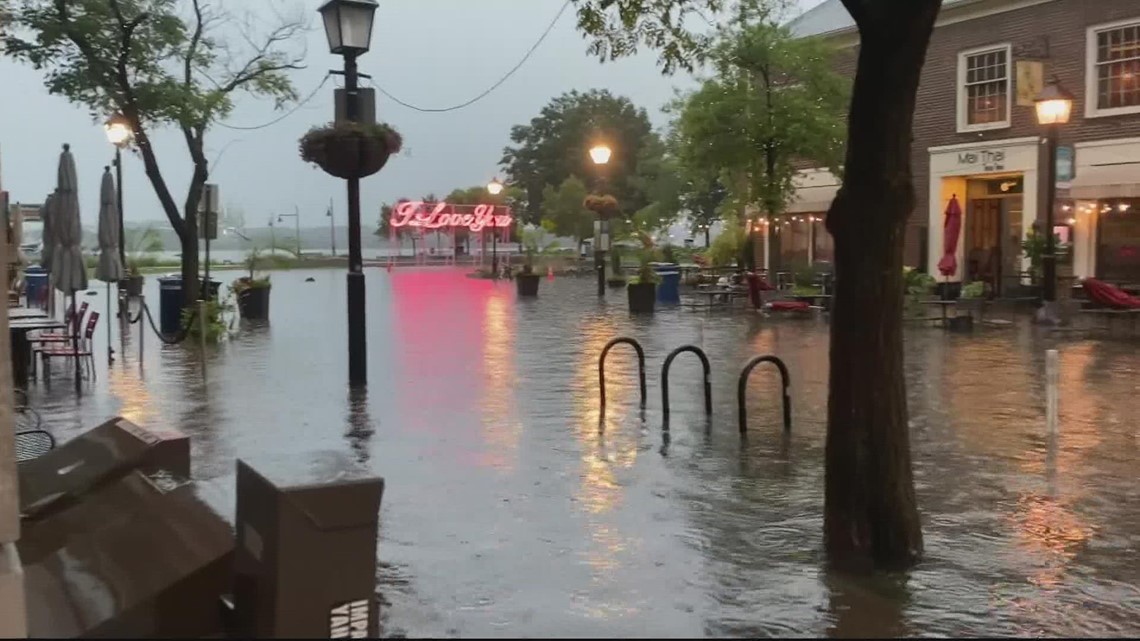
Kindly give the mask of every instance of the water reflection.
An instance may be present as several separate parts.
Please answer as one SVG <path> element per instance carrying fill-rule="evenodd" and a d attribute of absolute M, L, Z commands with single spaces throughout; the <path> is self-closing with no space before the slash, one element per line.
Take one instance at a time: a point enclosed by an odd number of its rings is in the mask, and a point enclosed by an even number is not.
<path fill-rule="evenodd" d="M 29 396 L 61 441 L 119 412 L 140 423 L 174 426 L 192 435 L 195 475 L 227 483 L 236 458 L 339 450 L 342 455 L 297 468 L 361 464 L 387 479 L 380 546 L 386 629 L 414 636 L 671 636 L 1140 635 L 1140 568 L 1134 563 L 1140 522 L 1135 499 L 1140 450 L 1133 417 L 1140 415 L 1140 355 L 1120 344 L 1075 340 L 1059 344 L 1027 323 L 961 336 L 924 328 L 906 333 L 906 368 L 916 482 L 928 558 L 909 574 L 867 580 L 825 572 L 821 542 L 829 328 L 825 322 L 661 310 L 651 317 L 630 318 L 619 296 L 598 301 L 590 278 L 544 280 L 537 300 L 516 300 L 511 284 L 468 279 L 461 270 L 400 269 L 368 274 L 370 386 L 347 397 L 343 274 L 331 271 L 275 273 L 273 327 L 241 326 L 233 340 L 211 353 L 205 382 L 194 348 L 165 348 L 148 336 L 144 380 L 139 380 L 134 344 L 77 401 L 68 385 L 34 386 Z M 779 376 L 766 367 L 750 380 L 748 439 L 738 437 L 736 379 L 749 356 L 780 355 L 791 370 L 795 421 L 790 435 L 783 433 Z M 661 432 L 659 368 L 664 354 L 686 342 L 701 345 L 711 360 L 714 416 L 706 420 L 696 359 L 679 359 L 674 368 L 670 430 Z M 598 411 L 597 357 L 607 341 L 622 334 L 636 338 L 647 349 L 648 410 L 640 409 L 634 351 L 619 346 L 608 361 L 608 408 Z M 1061 428 L 1054 438 L 1044 430 L 1044 351 L 1061 348 Z"/>

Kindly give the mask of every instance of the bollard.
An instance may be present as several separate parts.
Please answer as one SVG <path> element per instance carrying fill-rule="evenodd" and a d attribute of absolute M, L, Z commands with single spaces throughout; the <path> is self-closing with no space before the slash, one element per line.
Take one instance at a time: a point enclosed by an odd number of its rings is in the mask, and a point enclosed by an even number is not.
<path fill-rule="evenodd" d="M 203 380 L 206 380 L 207 375 L 206 356 L 206 347 L 207 339 L 206 335 L 208 323 L 207 320 L 207 304 L 205 300 L 198 300 L 198 311 L 200 331 L 200 355 Z M 208 390 L 204 393 L 208 394 Z"/>
<path fill-rule="evenodd" d="M 144 359 L 145 327 L 147 323 L 144 320 L 143 315 L 147 313 L 145 307 L 145 296 L 140 294 L 139 299 L 139 320 L 138 324 L 140 328 L 139 345 L 139 351 L 138 355 L 140 375 L 142 374 L 144 365 Z M 126 313 L 129 317 L 129 303 L 126 308 Z"/>
<path fill-rule="evenodd" d="M 1058 350 L 1046 350 L 1046 417 L 1047 431 L 1050 436 L 1055 436 L 1058 430 L 1059 362 Z"/>
<path fill-rule="evenodd" d="M 237 490 L 235 576 L 231 634 L 240 638 L 376 638 L 380 630 L 375 596 L 379 510 L 384 486 L 383 479 L 366 475 L 346 454 L 335 452 L 304 456 L 291 465 L 279 461 L 250 463 L 237 461 Z"/>

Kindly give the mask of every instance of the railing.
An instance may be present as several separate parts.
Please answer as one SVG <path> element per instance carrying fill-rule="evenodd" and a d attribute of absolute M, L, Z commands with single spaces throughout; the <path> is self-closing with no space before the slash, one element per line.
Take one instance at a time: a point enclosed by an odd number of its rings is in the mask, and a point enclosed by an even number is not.
<path fill-rule="evenodd" d="M 768 362 L 774 364 L 778 369 L 781 377 L 782 387 L 783 407 L 784 429 L 786 433 L 791 431 L 791 422 L 790 379 L 787 367 L 782 360 L 775 356 L 767 355 L 753 358 L 745 367 L 740 376 L 738 384 L 738 401 L 739 429 L 741 436 L 745 436 L 747 432 L 747 416 L 745 398 L 748 380 L 754 368 L 763 363 Z"/>
<path fill-rule="evenodd" d="M 600 406 L 604 412 L 606 403 L 605 359 L 612 348 L 619 344 L 629 344 L 635 349 L 638 359 L 640 391 L 641 398 L 640 406 L 643 410 L 646 406 L 647 394 L 645 367 L 645 357 L 643 348 L 636 340 L 628 337 L 618 337 L 608 342 L 602 350 L 599 360 Z"/>
<path fill-rule="evenodd" d="M 702 364 L 704 376 L 705 411 L 708 416 L 712 414 L 711 384 L 710 379 L 711 370 L 710 363 L 705 353 L 701 348 L 691 345 L 686 345 L 676 349 L 669 353 L 664 362 L 661 375 L 662 393 L 662 404 L 664 420 L 667 425 L 670 414 L 668 374 L 673 361 L 680 353 L 691 352 L 698 356 Z"/>

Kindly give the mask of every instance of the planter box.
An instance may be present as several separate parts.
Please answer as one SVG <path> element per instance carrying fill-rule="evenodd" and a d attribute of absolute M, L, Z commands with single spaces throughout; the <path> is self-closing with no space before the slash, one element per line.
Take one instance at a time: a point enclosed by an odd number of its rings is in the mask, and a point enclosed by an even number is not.
<path fill-rule="evenodd" d="M 237 294 L 237 301 L 240 317 L 246 320 L 268 320 L 271 287 L 251 287 L 243 290 Z"/>
<path fill-rule="evenodd" d="M 527 274 L 521 273 L 515 277 L 518 296 L 523 297 L 537 297 L 539 285 L 541 279 L 539 275 L 534 273 Z"/>
<path fill-rule="evenodd" d="M 129 276 L 120 281 L 120 287 L 127 293 L 128 297 L 134 298 L 141 297 L 145 279 L 141 274 L 137 276 Z"/>
<path fill-rule="evenodd" d="M 656 284 L 652 283 L 630 283 L 627 288 L 630 313 L 653 313 L 655 310 L 656 296 Z"/>

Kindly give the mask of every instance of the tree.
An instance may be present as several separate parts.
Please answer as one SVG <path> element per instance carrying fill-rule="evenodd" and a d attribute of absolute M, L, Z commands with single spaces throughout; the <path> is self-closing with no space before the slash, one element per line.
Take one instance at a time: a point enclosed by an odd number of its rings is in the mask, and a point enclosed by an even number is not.
<path fill-rule="evenodd" d="M 678 196 L 681 207 L 689 213 L 690 230 L 692 234 L 703 233 L 706 248 L 711 246 L 710 230 L 711 226 L 721 219 L 720 208 L 728 192 L 717 176 L 713 175 L 696 176 L 689 174 L 683 177 Z"/>
<path fill-rule="evenodd" d="M 45 85 L 49 92 L 88 108 L 96 119 L 122 113 L 130 127 L 149 180 L 181 244 L 183 281 L 189 303 L 198 297 L 198 204 L 210 170 L 205 151 L 205 133 L 232 112 L 234 95 L 238 92 L 273 100 L 278 109 L 298 97 L 285 72 L 300 67 L 301 55 L 291 55 L 285 47 L 304 32 L 304 20 L 285 20 L 264 32 L 254 28 L 262 16 L 239 17 L 212 10 L 201 0 L 6 0 L 2 45 L 11 56 L 45 72 Z M 149 136 L 151 131 L 169 125 L 180 130 L 193 166 L 186 195 L 180 207 L 170 189 Z"/>
<path fill-rule="evenodd" d="M 794 196 L 798 163 L 808 161 L 837 170 L 843 145 L 842 126 L 848 90 L 846 81 L 831 69 L 831 50 L 818 40 L 793 38 L 786 28 L 768 22 L 742 23 L 735 21 L 723 33 L 711 55 L 717 73 L 679 103 L 674 124 L 677 153 L 683 166 L 707 180 L 719 172 L 728 174 L 730 186 L 740 185 L 747 191 L 736 195 L 751 203 L 758 203 L 767 216 L 781 214 Z"/>
<path fill-rule="evenodd" d="M 832 563 L 849 568 L 890 568 L 913 564 L 922 553 L 922 538 L 911 465 L 903 360 L 902 325 L 902 258 L 905 223 L 915 203 L 911 161 L 912 125 L 919 79 L 941 0 L 841 0 L 857 25 L 860 42 L 850 105 L 843 183 L 827 215 L 827 229 L 834 236 L 837 278 L 831 326 L 824 521 L 824 543 Z M 577 0 L 580 27 L 604 46 L 595 46 L 596 54 L 610 56 L 628 54 L 631 35 L 658 34 L 655 39 L 644 37 L 660 50 L 665 69 L 692 62 L 699 41 L 686 34 L 678 13 L 719 9 L 721 0 Z"/>
<path fill-rule="evenodd" d="M 575 239 L 580 251 L 584 240 L 593 236 L 593 223 L 596 216 L 583 205 L 588 192 L 584 182 L 573 175 L 563 181 L 557 189 L 548 185 L 543 193 L 542 217 L 543 227 L 552 231 L 559 236 L 571 237 Z"/>
<path fill-rule="evenodd" d="M 525 190 L 525 220 L 535 222 L 541 217 L 544 189 L 548 186 L 558 186 L 571 176 L 584 177 L 592 190 L 614 194 L 626 211 L 635 211 L 649 203 L 645 194 L 631 184 L 630 178 L 635 172 L 642 148 L 654 137 L 646 112 L 624 97 L 616 97 L 604 90 L 592 90 L 585 93 L 572 91 L 555 98 L 527 125 L 515 125 L 510 132 L 512 145 L 505 148 L 501 162 L 510 182 Z M 608 164 L 602 168 L 594 166 L 588 154 L 589 147 L 602 140 L 612 148 L 613 154 Z"/>

